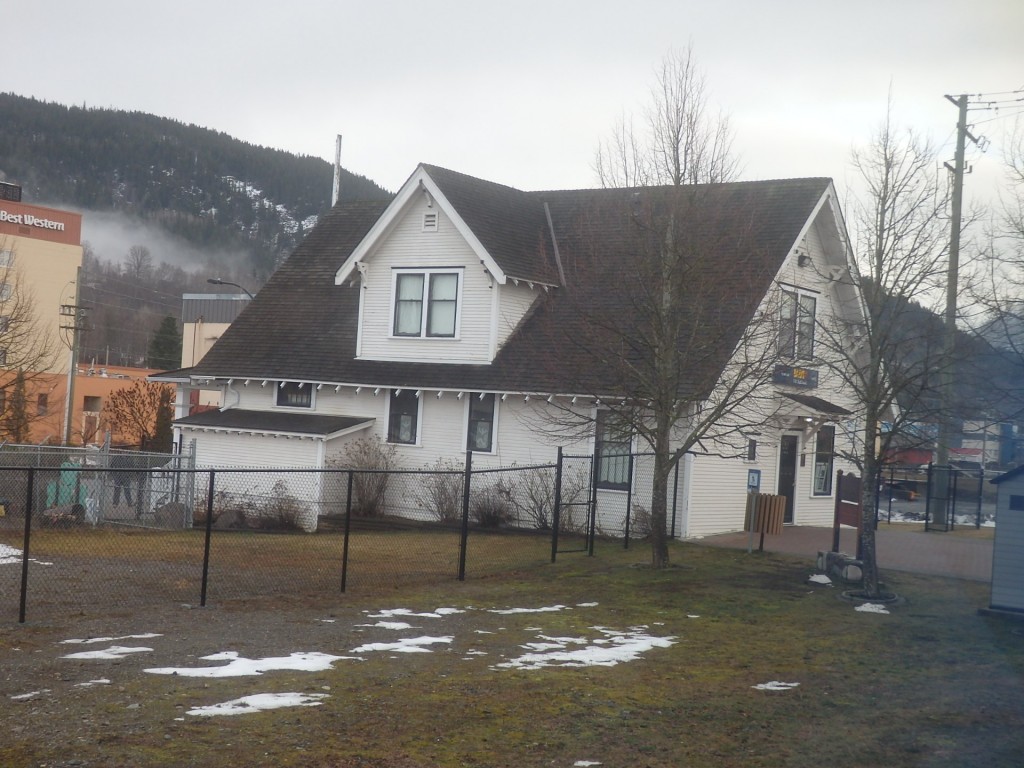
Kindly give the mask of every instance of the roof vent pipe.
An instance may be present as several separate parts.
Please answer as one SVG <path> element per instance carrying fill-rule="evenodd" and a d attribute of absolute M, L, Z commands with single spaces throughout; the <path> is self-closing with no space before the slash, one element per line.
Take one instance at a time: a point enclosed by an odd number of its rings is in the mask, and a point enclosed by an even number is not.
<path fill-rule="evenodd" d="M 342 134 L 336 135 L 336 145 L 334 167 L 334 173 L 332 195 L 332 207 L 337 204 L 340 196 L 341 182 L 341 166 L 340 162 L 342 142 Z"/>

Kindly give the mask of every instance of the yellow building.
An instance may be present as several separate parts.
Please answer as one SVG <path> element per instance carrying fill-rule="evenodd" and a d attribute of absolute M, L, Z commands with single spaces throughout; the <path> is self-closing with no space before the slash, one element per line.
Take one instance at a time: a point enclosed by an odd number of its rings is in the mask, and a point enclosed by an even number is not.
<path fill-rule="evenodd" d="M 66 411 L 67 403 L 55 401 L 54 376 L 67 373 L 70 365 L 70 347 L 62 340 L 77 319 L 77 273 L 82 263 L 81 214 L 20 202 L 20 187 L 0 183 L 0 387 L 4 390 L 2 419 L 7 416 L 12 401 L 12 385 L 18 372 L 25 371 L 26 414 L 33 421 L 39 412 Z"/>

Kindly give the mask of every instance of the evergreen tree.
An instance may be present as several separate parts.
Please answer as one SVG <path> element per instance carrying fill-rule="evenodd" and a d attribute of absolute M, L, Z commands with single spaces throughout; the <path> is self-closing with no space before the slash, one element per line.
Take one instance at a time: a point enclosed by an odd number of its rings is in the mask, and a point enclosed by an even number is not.
<path fill-rule="evenodd" d="M 171 452 L 173 440 L 173 390 L 166 386 L 160 392 L 153 437 L 150 446 L 150 450 L 162 452 Z"/>
<path fill-rule="evenodd" d="M 147 361 L 148 367 L 165 370 L 180 368 L 182 349 L 182 337 L 178 330 L 177 320 L 171 316 L 166 316 L 152 337 L 148 348 Z"/>

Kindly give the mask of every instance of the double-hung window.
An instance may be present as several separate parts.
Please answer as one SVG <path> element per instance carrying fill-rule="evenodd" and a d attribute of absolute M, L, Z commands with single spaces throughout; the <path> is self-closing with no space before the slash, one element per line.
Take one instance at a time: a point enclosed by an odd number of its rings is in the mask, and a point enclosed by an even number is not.
<path fill-rule="evenodd" d="M 629 471 L 631 447 L 631 439 L 628 429 L 615 423 L 614 416 L 605 410 L 599 410 L 596 415 L 596 433 L 595 456 L 597 463 L 597 487 L 605 489 L 622 490 L 628 489 L 630 481 Z"/>
<path fill-rule="evenodd" d="M 474 394 L 470 396 L 467 437 L 467 449 L 471 451 L 486 452 L 493 452 L 495 409 L 495 396 L 492 392 L 487 394 Z"/>
<path fill-rule="evenodd" d="M 779 341 L 779 354 L 784 358 L 796 360 L 808 360 L 814 357 L 814 343 L 816 300 L 815 296 L 807 293 L 783 289 L 782 296 Z"/>
<path fill-rule="evenodd" d="M 388 430 L 388 442 L 413 445 L 417 443 L 417 431 L 419 415 L 419 400 L 416 396 L 415 390 L 392 390 L 390 396 Z"/>
<path fill-rule="evenodd" d="M 461 269 L 440 269 L 442 270 L 396 271 L 394 287 L 393 335 L 403 337 L 456 338 L 459 313 L 459 300 L 461 284 Z"/>
<path fill-rule="evenodd" d="M 835 426 L 822 426 L 817 433 L 815 453 L 813 496 L 830 496 L 832 492 L 832 480 L 834 460 Z"/>
<path fill-rule="evenodd" d="M 284 382 L 278 386 L 276 393 L 276 405 L 281 407 L 302 408 L 312 408 L 313 390 L 313 385 L 294 382 Z"/>

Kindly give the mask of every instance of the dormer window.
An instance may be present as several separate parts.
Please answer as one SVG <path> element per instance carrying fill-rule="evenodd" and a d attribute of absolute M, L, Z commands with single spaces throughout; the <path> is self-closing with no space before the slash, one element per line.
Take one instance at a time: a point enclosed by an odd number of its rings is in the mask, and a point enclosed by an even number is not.
<path fill-rule="evenodd" d="M 457 334 L 462 269 L 440 269 L 442 270 L 395 271 L 394 283 L 393 336 L 400 337 L 441 338 L 455 338 Z"/>

